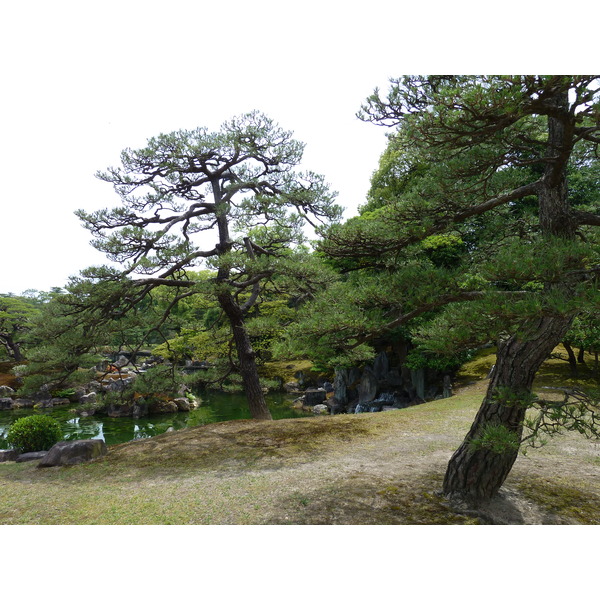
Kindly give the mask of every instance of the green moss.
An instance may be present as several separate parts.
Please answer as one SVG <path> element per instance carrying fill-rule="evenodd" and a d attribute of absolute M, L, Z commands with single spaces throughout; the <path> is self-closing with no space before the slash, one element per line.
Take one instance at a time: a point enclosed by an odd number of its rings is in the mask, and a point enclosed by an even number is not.
<path fill-rule="evenodd" d="M 577 524 L 600 524 L 600 496 L 571 485 L 533 477 L 519 483 L 519 489 L 528 499 L 554 515 Z"/>
<path fill-rule="evenodd" d="M 456 379 L 457 383 L 464 384 L 485 378 L 496 361 L 496 348 L 492 347 L 477 352 L 472 360 L 464 364 L 457 373 Z"/>
<path fill-rule="evenodd" d="M 261 377 L 264 377 L 268 379 L 279 379 L 285 383 L 295 379 L 295 374 L 301 371 L 310 376 L 314 375 L 311 371 L 313 364 L 307 360 L 301 361 L 276 361 L 266 362 L 259 368 Z"/>
<path fill-rule="evenodd" d="M 451 509 L 442 494 L 432 491 L 441 488 L 441 481 L 438 475 L 427 477 L 420 481 L 416 481 L 410 486 L 395 485 L 388 486 L 376 493 L 385 501 L 399 523 L 415 525 L 423 524 L 436 525 L 442 525 L 461 524 L 465 525 L 480 524 L 479 519 L 457 513 Z"/>

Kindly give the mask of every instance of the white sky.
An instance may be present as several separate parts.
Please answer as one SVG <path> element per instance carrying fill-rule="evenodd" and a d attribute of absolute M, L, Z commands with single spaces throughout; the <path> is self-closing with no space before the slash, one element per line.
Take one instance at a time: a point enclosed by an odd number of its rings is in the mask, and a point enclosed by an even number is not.
<path fill-rule="evenodd" d="M 2 170 L 0 238 L 0 293 L 20 293 L 29 288 L 45 290 L 66 284 L 68 276 L 105 258 L 89 245 L 90 237 L 73 214 L 78 207 L 90 210 L 116 205 L 118 199 L 110 185 L 95 178 L 93 173 L 119 163 L 119 152 L 126 147 L 142 147 L 148 138 L 163 132 L 206 126 L 214 130 L 230 117 L 256 108 L 268 114 L 307 145 L 302 167 L 324 174 L 350 217 L 365 199 L 370 177 L 385 146 L 385 130 L 358 120 L 354 115 L 376 86 L 386 89 L 388 78 L 404 74 L 501 70 L 502 60 L 483 60 L 480 49 L 498 45 L 491 53 L 507 51 L 503 27 L 513 26 L 509 15 L 495 17 L 494 28 L 463 20 L 466 8 L 459 3 L 407 5 L 379 0 L 368 2 L 313 0 L 295 4 L 262 0 L 137 2 L 124 0 L 99 2 L 37 1 L 3 3 L 0 13 L 0 49 L 2 57 L 0 97 L 0 166 Z M 521 60 L 521 73 L 540 64 Z M 543 18 L 536 15 L 538 29 L 545 26 Z M 527 41 L 518 44 L 527 53 Z M 531 49 L 540 42 L 532 39 Z"/>

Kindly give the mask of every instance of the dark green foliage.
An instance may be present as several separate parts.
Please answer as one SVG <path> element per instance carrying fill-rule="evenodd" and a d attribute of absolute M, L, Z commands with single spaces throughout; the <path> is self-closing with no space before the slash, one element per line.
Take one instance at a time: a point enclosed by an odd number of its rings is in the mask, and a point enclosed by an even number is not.
<path fill-rule="evenodd" d="M 33 320 L 38 311 L 41 302 L 39 298 L 30 296 L 19 296 L 0 294 L 0 360 L 5 356 L 10 360 L 18 362 L 25 359 L 24 348 L 27 344 L 27 335 L 32 327 Z"/>
<path fill-rule="evenodd" d="M 147 399 L 157 395 L 167 395 L 171 396 L 175 395 L 183 383 L 183 378 L 172 365 L 158 365 L 137 377 L 131 388 L 131 393 L 139 394 Z"/>
<path fill-rule="evenodd" d="M 504 425 L 500 424 L 487 423 L 480 430 L 477 437 L 469 441 L 470 446 L 474 449 L 479 449 L 488 450 L 496 454 L 502 454 L 509 453 L 519 448 L 520 444 L 520 437 Z"/>
<path fill-rule="evenodd" d="M 17 420 L 11 426 L 6 437 L 7 441 L 12 447 L 21 452 L 32 452 L 48 450 L 56 443 L 63 439 L 63 435 L 60 424 L 54 419 L 46 415 L 31 415 Z"/>
<path fill-rule="evenodd" d="M 443 373 L 455 372 L 458 368 L 469 360 L 473 356 L 473 351 L 464 351 L 449 355 L 437 355 L 424 352 L 417 347 L 409 352 L 404 363 L 406 367 L 415 370 L 422 368 L 428 368 Z"/>

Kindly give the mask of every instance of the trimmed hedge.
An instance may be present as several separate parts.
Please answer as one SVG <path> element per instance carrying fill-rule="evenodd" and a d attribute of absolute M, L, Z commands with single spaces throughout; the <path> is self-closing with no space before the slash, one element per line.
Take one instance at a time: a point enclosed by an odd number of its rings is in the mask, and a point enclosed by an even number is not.
<path fill-rule="evenodd" d="M 32 452 L 48 450 L 56 443 L 63 439 L 63 435 L 60 423 L 51 417 L 46 415 L 31 415 L 17 420 L 10 427 L 6 437 L 7 442 L 15 449 L 21 452 Z"/>

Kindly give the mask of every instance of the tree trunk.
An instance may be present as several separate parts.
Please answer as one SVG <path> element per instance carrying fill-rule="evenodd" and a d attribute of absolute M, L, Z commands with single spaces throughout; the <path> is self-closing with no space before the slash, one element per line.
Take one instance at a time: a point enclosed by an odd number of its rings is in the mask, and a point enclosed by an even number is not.
<path fill-rule="evenodd" d="M 445 477 L 443 490 L 446 495 L 472 499 L 486 499 L 492 497 L 503 484 L 517 457 L 522 434 L 523 424 L 533 381 L 537 370 L 564 336 L 571 322 L 569 318 L 551 317 L 542 317 L 528 323 L 529 335 L 525 337 L 513 336 L 499 346 L 496 365 L 483 403 L 466 438 L 450 460 Z M 494 444 L 490 437 L 490 425 L 501 434 L 506 443 Z"/>
<path fill-rule="evenodd" d="M 484 401 L 466 438 L 450 460 L 444 480 L 444 493 L 449 496 L 458 496 L 468 499 L 489 499 L 496 493 L 507 477 L 518 455 L 525 415 L 531 396 L 532 383 L 539 367 L 564 337 L 574 317 L 550 315 L 528 320 L 520 331 L 499 346 L 496 364 Z M 540 233 L 547 238 L 574 239 L 576 226 L 571 214 L 567 194 L 566 166 L 572 150 L 574 123 L 569 111 L 567 92 L 559 92 L 550 100 L 562 117 L 548 116 L 547 161 L 543 179 L 537 189 Z M 562 286 L 562 291 L 568 295 L 568 286 Z M 561 289 L 560 284 L 555 284 L 553 289 Z"/>
<path fill-rule="evenodd" d="M 226 292 L 219 295 L 218 300 L 230 323 L 232 330 L 239 363 L 238 367 L 240 372 L 252 419 L 272 420 L 260 383 L 255 356 L 245 325 L 242 311 L 230 294 Z"/>
<path fill-rule="evenodd" d="M 267 420 L 272 420 L 260 383 L 256 361 L 256 356 L 251 344 L 245 325 L 244 312 L 229 291 L 222 291 L 217 297 L 219 304 L 227 317 L 232 329 L 238 360 L 238 366 L 252 419 Z M 219 244 L 217 245 L 218 255 L 223 256 L 229 253 L 232 247 L 232 242 L 229 235 L 229 227 L 228 216 L 230 207 L 227 201 L 223 200 L 223 195 L 219 179 L 215 178 L 212 183 L 213 192 L 215 203 L 219 209 L 216 214 L 216 218 L 219 237 Z M 224 282 L 230 277 L 230 267 L 225 263 L 219 266 L 217 277 L 217 282 Z"/>
<path fill-rule="evenodd" d="M 11 335 L 1 335 L 0 341 L 5 347 L 8 355 L 10 359 L 16 362 L 21 362 L 25 359 L 20 349 L 20 346 L 18 342 L 14 342 Z"/>
<path fill-rule="evenodd" d="M 563 341 L 563 345 L 568 355 L 568 360 L 570 367 L 572 377 L 576 378 L 578 375 L 577 359 L 573 350 L 569 343 Z"/>

